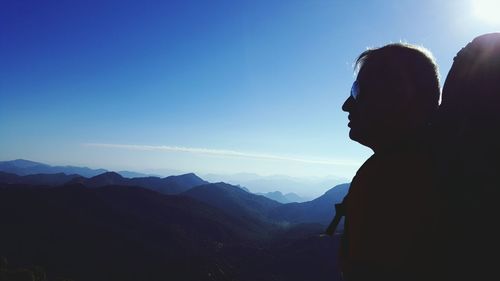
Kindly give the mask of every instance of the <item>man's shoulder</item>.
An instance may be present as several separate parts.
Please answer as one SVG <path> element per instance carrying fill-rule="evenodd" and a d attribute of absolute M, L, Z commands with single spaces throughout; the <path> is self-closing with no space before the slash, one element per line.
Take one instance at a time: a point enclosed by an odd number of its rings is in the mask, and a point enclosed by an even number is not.
<path fill-rule="evenodd" d="M 423 151 L 403 150 L 405 151 L 383 154 L 374 154 L 361 166 L 353 180 L 352 185 L 357 185 L 374 187 L 379 193 L 383 190 L 392 190 L 395 188 L 400 189 L 403 185 L 409 187 L 413 185 L 420 185 L 432 181 L 433 177 L 433 159 L 430 153 Z"/>

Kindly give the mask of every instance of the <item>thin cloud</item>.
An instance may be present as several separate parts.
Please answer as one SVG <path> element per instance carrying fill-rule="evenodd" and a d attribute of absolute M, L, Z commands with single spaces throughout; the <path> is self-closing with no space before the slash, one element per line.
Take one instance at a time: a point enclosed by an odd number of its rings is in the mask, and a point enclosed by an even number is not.
<path fill-rule="evenodd" d="M 289 161 L 313 164 L 344 166 L 358 166 L 362 163 L 356 161 L 341 159 L 310 159 L 298 157 L 293 157 L 259 153 L 250 153 L 237 151 L 216 149 L 198 148 L 188 147 L 170 146 L 158 145 L 160 146 L 146 145 L 122 144 L 90 143 L 86 143 L 85 146 L 105 148 L 122 149 L 132 150 L 149 151 L 178 152 L 184 152 L 189 153 L 211 155 L 231 157 L 236 157 L 258 159 L 268 160 Z"/>

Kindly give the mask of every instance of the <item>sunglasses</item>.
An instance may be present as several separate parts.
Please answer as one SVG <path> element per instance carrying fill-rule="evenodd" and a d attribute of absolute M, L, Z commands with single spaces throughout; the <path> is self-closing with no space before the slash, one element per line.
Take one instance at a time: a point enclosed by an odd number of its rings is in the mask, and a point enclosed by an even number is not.
<path fill-rule="evenodd" d="M 355 80 L 352 85 L 350 93 L 350 95 L 355 101 L 358 98 L 359 94 L 359 84 L 357 80 Z"/>

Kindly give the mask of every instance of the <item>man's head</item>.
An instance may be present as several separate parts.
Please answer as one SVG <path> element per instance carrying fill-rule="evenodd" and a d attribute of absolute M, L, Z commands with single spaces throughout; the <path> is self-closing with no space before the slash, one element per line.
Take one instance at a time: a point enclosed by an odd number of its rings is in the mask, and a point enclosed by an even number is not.
<path fill-rule="evenodd" d="M 413 135 L 428 123 L 430 118 L 438 108 L 440 93 L 437 67 L 429 51 L 423 48 L 406 44 L 391 44 L 380 48 L 367 50 L 360 55 L 356 61 L 356 67 L 358 74 L 349 98 L 343 104 L 342 109 L 349 113 L 350 138 L 375 150 L 378 148 L 393 144 L 409 136 Z"/>

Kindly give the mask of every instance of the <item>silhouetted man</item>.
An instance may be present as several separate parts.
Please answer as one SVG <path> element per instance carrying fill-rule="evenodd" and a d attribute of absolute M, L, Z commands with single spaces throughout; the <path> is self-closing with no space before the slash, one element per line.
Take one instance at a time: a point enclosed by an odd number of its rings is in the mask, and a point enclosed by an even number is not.
<path fill-rule="evenodd" d="M 367 50 L 358 57 L 355 65 L 359 71 L 351 90 L 351 94 L 342 106 L 343 110 L 349 113 L 350 138 L 371 149 L 375 152 L 359 169 L 352 181 L 349 192 L 343 203 L 346 215 L 345 230 L 342 241 L 341 264 L 344 278 L 349 281 L 364 280 L 429 280 L 429 274 L 434 271 L 429 242 L 432 238 L 435 205 L 434 201 L 433 169 L 427 136 L 429 122 L 438 108 L 440 93 L 437 67 L 429 52 L 422 48 L 405 44 L 391 44 L 380 48 Z"/>

